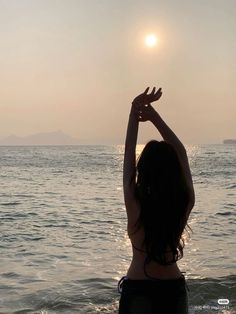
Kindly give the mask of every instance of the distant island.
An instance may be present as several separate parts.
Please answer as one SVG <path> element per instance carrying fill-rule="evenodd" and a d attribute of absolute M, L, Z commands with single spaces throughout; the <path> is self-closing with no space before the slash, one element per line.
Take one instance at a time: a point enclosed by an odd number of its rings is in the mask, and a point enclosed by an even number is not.
<path fill-rule="evenodd" d="M 20 137 L 15 135 L 11 135 L 7 137 L 0 140 L 0 146 L 19 146 L 48 145 L 76 145 L 80 144 L 79 140 L 70 136 L 59 130 L 59 131 L 44 133 L 40 133 L 29 135 L 30 136 Z"/>
<path fill-rule="evenodd" d="M 224 141 L 223 139 L 223 144 L 236 144 L 236 139 L 225 139 Z"/>

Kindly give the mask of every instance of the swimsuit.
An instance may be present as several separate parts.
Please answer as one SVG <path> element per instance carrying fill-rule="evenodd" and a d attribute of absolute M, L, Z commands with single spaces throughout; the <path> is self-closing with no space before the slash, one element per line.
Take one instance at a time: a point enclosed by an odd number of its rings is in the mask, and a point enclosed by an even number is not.
<path fill-rule="evenodd" d="M 119 304 L 119 314 L 188 314 L 188 297 L 186 289 L 186 285 L 184 276 L 179 277 L 181 278 L 176 279 L 160 280 L 162 279 L 150 280 L 133 280 L 123 277 L 119 283 L 119 287 L 121 290 L 121 296 Z"/>
<path fill-rule="evenodd" d="M 118 284 L 118 290 L 121 295 L 119 306 L 119 314 L 188 314 L 188 298 L 187 289 L 189 290 L 185 280 L 185 276 L 182 274 L 178 279 L 160 279 L 154 278 L 148 275 L 145 269 L 145 263 L 144 266 L 144 272 L 147 278 L 147 279 L 138 280 L 130 279 L 126 276 L 121 278 Z M 137 249 L 140 251 L 144 252 L 143 250 Z"/>

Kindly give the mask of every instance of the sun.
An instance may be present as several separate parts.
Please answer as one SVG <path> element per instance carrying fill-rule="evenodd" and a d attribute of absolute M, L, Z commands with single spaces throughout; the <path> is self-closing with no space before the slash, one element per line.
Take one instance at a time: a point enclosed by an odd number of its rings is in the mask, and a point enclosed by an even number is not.
<path fill-rule="evenodd" d="M 147 36 L 146 34 L 145 41 L 146 46 L 151 47 L 149 48 L 156 46 L 156 45 L 158 41 L 158 39 L 156 35 L 154 34 L 148 34 Z"/>

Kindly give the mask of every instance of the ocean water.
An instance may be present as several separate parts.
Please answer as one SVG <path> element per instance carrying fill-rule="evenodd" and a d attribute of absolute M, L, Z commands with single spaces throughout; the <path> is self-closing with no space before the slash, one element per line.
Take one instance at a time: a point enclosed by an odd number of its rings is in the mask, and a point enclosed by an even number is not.
<path fill-rule="evenodd" d="M 112 313 L 117 313 L 119 297 L 117 290 L 118 279 L 125 274 L 131 258 L 131 248 L 126 232 L 126 215 L 123 201 L 122 180 L 123 146 L 49 146 L 47 147 L 0 147 L 0 250 L 1 254 L 0 265 L 0 313 Z M 189 313 L 236 313 L 236 211 L 236 145 L 199 145 L 187 147 L 196 193 L 196 204 L 189 218 L 189 224 L 193 231 L 185 246 L 183 259 L 178 262 L 181 271 L 186 271 L 186 278 L 189 289 Z M 228 304 L 219 304 L 219 299 L 227 299 Z"/>

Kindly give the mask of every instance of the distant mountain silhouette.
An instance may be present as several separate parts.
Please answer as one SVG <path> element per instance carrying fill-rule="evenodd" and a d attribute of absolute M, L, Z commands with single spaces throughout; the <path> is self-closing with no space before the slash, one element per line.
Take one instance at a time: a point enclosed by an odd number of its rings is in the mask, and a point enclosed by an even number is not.
<path fill-rule="evenodd" d="M 226 144 L 236 144 L 236 139 L 227 139 L 223 140 L 223 143 Z"/>
<path fill-rule="evenodd" d="M 0 144 L 1 146 L 5 145 L 8 146 L 13 145 L 11 146 L 18 145 L 76 145 L 80 144 L 79 140 L 68 135 L 61 131 L 54 131 L 56 132 L 40 133 L 34 134 L 27 136 L 23 137 L 19 137 L 15 135 L 11 135 L 7 137 L 0 140 Z"/>

